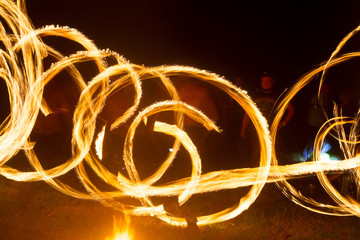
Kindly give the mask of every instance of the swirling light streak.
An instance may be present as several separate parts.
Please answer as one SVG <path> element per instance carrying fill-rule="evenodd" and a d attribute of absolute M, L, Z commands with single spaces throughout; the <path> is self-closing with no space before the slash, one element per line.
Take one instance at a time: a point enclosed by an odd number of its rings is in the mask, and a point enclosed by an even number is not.
<path fill-rule="evenodd" d="M 287 93 L 277 107 L 275 117 L 269 133 L 267 122 L 247 93 L 217 75 L 190 67 L 178 66 L 165 66 L 149 68 L 132 64 L 116 53 L 108 50 L 99 50 L 94 43 L 75 29 L 56 26 L 48 26 L 35 30 L 26 16 L 24 0 L 19 0 L 15 3 L 9 0 L 0 0 L 0 39 L 3 45 L 0 54 L 0 76 L 7 85 L 11 113 L 1 125 L 0 134 L 0 174 L 9 179 L 17 181 L 45 181 L 63 193 L 78 198 L 99 200 L 104 204 L 128 214 L 155 216 L 173 225 L 186 226 L 185 218 L 167 213 L 162 205 L 154 205 L 150 198 L 156 196 L 178 196 L 180 204 L 184 204 L 194 194 L 252 186 L 248 193 L 240 199 L 238 204 L 232 207 L 210 215 L 197 217 L 197 225 L 204 225 L 228 220 L 239 215 L 253 203 L 267 182 L 277 182 L 285 194 L 296 203 L 310 210 L 326 214 L 345 215 L 360 215 L 359 203 L 352 199 L 343 197 L 331 185 L 324 173 L 348 170 L 355 171 L 358 180 L 358 169 L 360 165 L 360 157 L 355 155 L 354 146 L 358 141 L 355 127 L 350 138 L 346 142 L 343 137 L 339 137 L 340 143 L 350 150 L 346 153 L 349 158 L 336 162 L 320 162 L 320 153 L 324 138 L 334 128 L 338 128 L 346 122 L 343 117 L 336 118 L 334 123 L 326 125 L 320 130 L 315 142 L 315 161 L 283 166 L 279 166 L 276 157 L 275 142 L 278 125 L 287 105 L 295 95 L 320 73 L 324 76 L 327 69 L 358 56 L 358 51 L 337 56 L 342 46 L 359 30 L 359 26 L 343 40 L 327 62 L 302 77 Z M 200 123 L 208 130 L 220 131 L 216 124 L 199 110 L 180 101 L 179 94 L 171 80 L 171 76 L 182 76 L 191 77 L 213 86 L 227 94 L 242 107 L 249 116 L 257 132 L 260 146 L 260 154 L 259 167 L 217 171 L 202 174 L 200 156 L 194 144 L 183 128 L 184 114 Z M 67 71 L 78 88 L 80 96 L 73 115 L 72 156 L 59 166 L 45 170 L 36 155 L 30 138 L 39 110 L 48 115 L 52 112 L 42 95 L 45 86 L 62 71 Z M 111 131 L 128 121 L 132 121 L 125 138 L 124 151 L 124 161 L 129 178 L 120 173 L 114 175 L 101 162 L 101 147 L 105 132 L 101 132 L 99 140 L 95 141 L 96 125 L 100 120 L 100 115 L 109 97 L 124 88 L 130 86 L 135 89 L 133 104 L 120 116 L 109 124 Z M 165 111 L 174 112 L 174 123 L 170 124 L 156 120 L 153 131 L 174 137 L 173 146 L 166 159 L 156 171 L 145 179 L 141 179 L 135 165 L 133 143 L 137 127 L 141 124 L 146 124 L 149 117 Z M 325 189 L 339 206 L 326 205 L 305 197 L 286 180 L 317 174 Z M 170 166 L 179 150 L 182 144 L 190 155 L 192 166 L 191 176 L 172 182 L 155 186 Z M 142 96 L 142 82 L 154 79 L 159 79 L 170 100 L 153 104 L 138 112 Z M 43 41 L 46 36 L 54 36 L 73 41 L 84 48 L 78 52 L 66 57 Z M 35 171 L 24 173 L 5 164 L 20 150 L 24 151 Z M 58 178 L 73 169 L 77 171 L 80 180 L 87 191 L 83 192 L 61 182 Z M 99 73 L 91 79 L 84 79 L 75 64 L 94 61 Z M 89 178 L 85 168 L 86 163 L 103 181 L 117 190 L 111 191 L 101 191 Z M 45 71 L 43 62 L 46 57 L 53 57 L 56 62 Z M 137 205 L 127 204 L 121 201 L 125 196 L 139 200 Z M 349 123 L 356 125 L 359 119 L 357 118 Z M 96 145 L 97 155 L 92 150 L 92 145 Z M 109 66 L 108 58 L 116 61 Z M 6 29 L 10 29 L 11 35 Z"/>

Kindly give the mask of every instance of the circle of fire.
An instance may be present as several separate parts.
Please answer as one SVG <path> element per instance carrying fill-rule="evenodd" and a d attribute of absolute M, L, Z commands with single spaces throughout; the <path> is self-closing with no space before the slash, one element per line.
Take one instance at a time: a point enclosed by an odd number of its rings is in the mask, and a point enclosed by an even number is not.
<path fill-rule="evenodd" d="M 225 221 L 239 215 L 254 202 L 267 182 L 276 182 L 287 197 L 306 208 L 320 213 L 340 215 L 360 215 L 360 204 L 352 199 L 341 195 L 330 183 L 324 172 L 344 170 L 353 170 L 358 181 L 360 161 L 354 150 L 347 150 L 347 159 L 336 162 L 320 162 L 320 153 L 324 139 L 332 129 L 340 130 L 344 124 L 357 125 L 359 118 L 349 119 L 339 116 L 328 121 L 320 130 L 314 144 L 314 161 L 284 166 L 278 166 L 276 157 L 275 142 L 278 125 L 285 111 L 287 105 L 296 94 L 320 73 L 324 76 L 327 69 L 338 64 L 359 56 L 358 51 L 338 56 L 339 49 L 359 30 L 360 26 L 345 37 L 328 61 L 302 77 L 285 95 L 275 111 L 276 115 L 269 132 L 267 122 L 247 93 L 215 74 L 189 67 L 179 66 L 164 66 L 148 68 L 130 63 L 118 54 L 109 50 L 99 50 L 94 43 L 78 31 L 69 27 L 48 26 L 35 30 L 26 14 L 24 1 L 20 0 L 15 3 L 9 0 L 1 0 L 0 5 L 1 24 L 0 36 L 3 46 L 0 57 L 1 77 L 7 85 L 11 113 L 1 125 L 0 148 L 0 174 L 9 179 L 17 181 L 45 181 L 53 187 L 66 194 L 78 198 L 96 200 L 127 214 L 155 216 L 164 221 L 174 225 L 187 226 L 185 219 L 168 213 L 163 206 L 153 204 L 150 197 L 159 196 L 177 196 L 181 206 L 194 194 L 252 186 L 248 193 L 243 196 L 235 206 L 210 215 L 197 217 L 197 225 L 204 225 Z M 202 174 L 200 157 L 196 147 L 183 128 L 185 116 L 201 124 L 208 130 L 220 131 L 216 124 L 203 113 L 194 107 L 180 101 L 179 92 L 169 78 L 173 76 L 183 76 L 195 78 L 224 92 L 239 104 L 250 118 L 257 132 L 260 146 L 260 159 L 258 168 L 215 171 Z M 45 116 L 52 111 L 43 97 L 44 87 L 62 71 L 67 71 L 79 90 L 80 96 L 73 115 L 72 156 L 61 165 L 45 170 L 33 150 L 34 143 L 29 140 L 40 110 Z M 135 89 L 133 104 L 110 125 L 112 131 L 132 118 L 125 138 L 123 158 L 128 177 L 120 173 L 115 175 L 101 163 L 102 146 L 105 132 L 101 130 L 96 141 L 96 124 L 109 96 L 129 85 Z M 148 117 L 161 112 L 174 112 L 175 125 L 159 121 L 155 122 L 153 131 L 174 137 L 172 149 L 160 167 L 151 176 L 141 180 L 136 168 L 133 156 L 133 143 L 136 130 L 140 124 L 146 124 Z M 316 173 L 324 188 L 339 206 L 326 205 L 305 197 L 287 182 L 287 178 Z M 154 185 L 165 173 L 172 163 L 182 144 L 191 158 L 192 167 L 191 176 L 158 186 Z M 171 100 L 157 102 L 138 112 L 139 106 L 142 97 L 142 81 L 158 78 Z M 83 50 L 64 57 L 59 51 L 47 45 L 42 41 L 48 36 L 54 36 L 72 41 L 82 46 Z M 6 165 L 19 150 L 23 150 L 35 171 L 25 173 Z M 63 183 L 58 178 L 71 170 L 75 170 L 87 192 L 82 192 Z M 90 80 L 85 80 L 75 64 L 83 62 L 93 62 L 97 65 L 98 74 Z M 111 191 L 102 191 L 91 182 L 85 169 L 85 165 L 89 166 L 102 180 L 117 190 Z M 350 139 L 339 138 L 339 142 L 347 149 L 353 149 L 357 142 L 356 134 L 352 134 Z M 122 202 L 122 198 L 129 196 L 139 201 L 140 205 L 133 205 Z M 44 60 L 47 56 L 57 60 L 45 71 Z"/>

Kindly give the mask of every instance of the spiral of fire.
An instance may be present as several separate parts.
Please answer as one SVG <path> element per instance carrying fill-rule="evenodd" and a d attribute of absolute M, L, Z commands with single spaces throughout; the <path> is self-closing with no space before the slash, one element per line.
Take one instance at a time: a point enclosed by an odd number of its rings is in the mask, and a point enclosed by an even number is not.
<path fill-rule="evenodd" d="M 166 196 L 177 196 L 180 205 L 184 204 L 193 194 L 251 186 L 249 192 L 243 196 L 235 206 L 209 215 L 197 217 L 197 225 L 204 225 L 225 221 L 239 215 L 254 202 L 267 182 L 276 182 L 287 197 L 296 203 L 319 213 L 339 215 L 360 215 L 360 204 L 351 198 L 343 196 L 333 187 L 324 172 L 352 170 L 358 183 L 360 160 L 354 148 L 358 141 L 355 126 L 350 138 L 338 137 L 348 158 L 337 162 L 320 162 L 320 153 L 325 137 L 333 130 L 340 132 L 344 124 L 358 124 L 358 117 L 352 119 L 339 116 L 330 120 L 320 129 L 314 144 L 314 161 L 282 166 L 278 165 L 276 156 L 275 143 L 277 128 L 287 106 L 294 96 L 320 73 L 324 76 L 327 69 L 359 56 L 359 52 L 351 52 L 339 56 L 339 51 L 345 44 L 360 28 L 359 27 L 345 37 L 328 61 L 306 74 L 288 91 L 277 106 L 275 117 L 270 129 L 266 120 L 246 92 L 216 74 L 190 67 L 176 66 L 145 67 L 131 63 L 115 52 L 98 49 L 94 43 L 77 30 L 68 27 L 48 26 L 35 30 L 27 16 L 24 1 L 0 0 L 0 35 L 2 46 L 0 54 L 0 74 L 7 87 L 11 112 L 1 125 L 0 148 L 0 172 L 2 176 L 17 181 L 44 181 L 63 193 L 77 198 L 97 200 L 111 207 L 128 214 L 154 216 L 173 225 L 186 226 L 186 220 L 182 217 L 168 213 L 161 204 L 154 204 L 151 197 Z M 216 124 L 197 108 L 180 101 L 179 92 L 171 80 L 171 76 L 184 76 L 194 78 L 225 93 L 240 105 L 250 118 L 257 132 L 260 146 L 260 159 L 258 168 L 225 170 L 202 173 L 202 164 L 197 148 L 183 127 L 185 116 L 202 125 L 209 131 L 220 131 Z M 73 127 L 71 143 L 72 155 L 63 164 L 49 169 L 44 169 L 34 150 L 34 143 L 29 139 L 39 113 L 47 115 L 53 112 L 43 96 L 45 86 L 62 71 L 67 71 L 80 93 L 72 119 Z M 134 90 L 132 104 L 110 124 L 111 131 L 126 123 L 128 127 L 124 142 L 123 159 L 127 174 L 114 174 L 102 164 L 101 157 L 105 131 L 98 131 L 99 117 L 110 96 L 130 85 Z M 135 133 L 141 124 L 147 124 L 148 118 L 161 112 L 173 112 L 174 123 L 170 124 L 160 121 L 155 121 L 153 131 L 173 137 L 173 144 L 165 160 L 157 170 L 145 179 L 141 178 L 136 168 L 133 154 Z M 338 205 L 334 206 L 317 202 L 304 196 L 286 181 L 291 178 L 309 174 L 317 174 L 324 188 Z M 159 185 L 155 185 L 163 176 L 173 162 L 181 146 L 185 148 L 191 159 L 191 176 Z M 156 102 L 139 111 L 142 94 L 142 82 L 155 78 L 159 80 L 161 87 L 170 96 L 169 100 Z M 44 39 L 49 36 L 66 39 L 81 46 L 81 51 L 66 56 L 45 43 Z M 34 171 L 22 172 L 6 164 L 20 151 L 24 151 Z M 80 191 L 62 182 L 57 178 L 74 169 L 86 191 Z M 83 77 L 76 63 L 91 62 L 95 63 L 98 73 L 90 80 Z M 99 178 L 116 190 L 112 191 L 101 191 L 89 178 L 87 172 L 89 166 Z M 132 197 L 141 204 L 130 204 L 121 200 L 126 197 Z M 46 67 L 44 60 L 49 57 L 56 60 L 50 67 Z"/>

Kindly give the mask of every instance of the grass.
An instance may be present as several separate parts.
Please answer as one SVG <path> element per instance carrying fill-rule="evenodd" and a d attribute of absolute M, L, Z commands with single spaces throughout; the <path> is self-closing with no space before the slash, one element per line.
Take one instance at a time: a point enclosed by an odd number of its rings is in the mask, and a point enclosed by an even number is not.
<path fill-rule="evenodd" d="M 265 239 L 272 240 L 296 240 L 303 239 L 350 240 L 357 239 L 360 234 L 360 219 L 356 217 L 338 217 L 322 215 L 305 209 L 295 204 L 285 197 L 274 184 L 266 184 L 259 196 L 250 208 L 235 218 L 225 222 L 206 226 L 201 226 L 198 231 L 170 226 L 155 218 L 149 217 L 131 217 L 131 228 L 135 231 L 135 240 L 190 239 L 226 239 L 249 240 Z M 65 195 L 55 190 L 43 182 L 24 183 L 12 181 L 0 176 L 0 239 L 9 240 L 104 240 L 113 233 L 113 217 L 120 215 L 112 209 L 104 206 L 95 201 L 76 199 Z M 247 192 L 246 188 L 232 190 L 226 190 L 208 194 L 195 195 L 186 203 L 185 210 L 197 216 L 216 212 L 232 206 Z M 308 194 L 315 199 L 324 200 L 324 191 L 317 185 L 309 191 L 308 185 L 315 180 L 311 178 L 294 180 L 294 184 L 304 189 L 304 195 Z M 19 162 L 13 163 L 20 169 L 26 169 L 27 166 L 20 166 L 24 159 L 19 155 Z M 57 159 L 52 157 L 52 164 L 57 165 L 61 158 Z M 41 156 L 42 160 L 55 155 L 49 153 L 49 156 Z M 72 181 L 75 179 L 70 177 L 64 180 Z M 214 169 L 222 169 L 214 164 Z"/>
<path fill-rule="evenodd" d="M 358 239 L 360 231 L 359 225 L 360 221 L 357 217 L 337 217 L 321 215 L 307 210 L 296 205 L 289 200 L 272 184 L 267 184 L 259 197 L 249 209 L 239 216 L 231 220 L 221 223 L 202 227 L 197 231 L 173 227 L 151 217 L 131 217 L 131 226 L 134 230 L 136 239 L 144 240 L 171 239 L 260 239 L 339 239 L 347 240 Z M 114 211 L 95 201 L 79 200 L 63 195 L 42 182 L 32 183 L 20 183 L 0 178 L 0 239 L 13 240 L 40 240 L 44 239 L 63 240 L 72 239 L 83 240 L 101 240 L 111 235 L 112 231 Z M 242 190 L 222 191 L 215 193 L 197 196 L 189 203 L 194 210 L 200 213 L 230 206 L 238 200 Z"/>

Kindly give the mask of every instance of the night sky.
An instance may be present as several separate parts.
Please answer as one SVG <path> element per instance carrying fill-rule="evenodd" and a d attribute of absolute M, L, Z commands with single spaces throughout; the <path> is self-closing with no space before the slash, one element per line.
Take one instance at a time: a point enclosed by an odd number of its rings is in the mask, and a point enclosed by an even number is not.
<path fill-rule="evenodd" d="M 263 71 L 273 72 L 284 87 L 292 86 L 296 79 L 318 64 L 327 59 L 343 37 L 360 23 L 358 15 L 359 1 L 258 1 L 154 1 L 76 0 L 49 1 L 45 0 L 29 1 L 27 3 L 28 14 L 36 27 L 52 24 L 76 28 L 94 41 L 97 46 L 102 49 L 108 48 L 117 52 L 133 63 L 147 66 L 170 65 L 175 64 L 188 65 L 214 72 L 232 81 L 236 75 L 242 76 L 248 85 L 254 85 Z"/>

